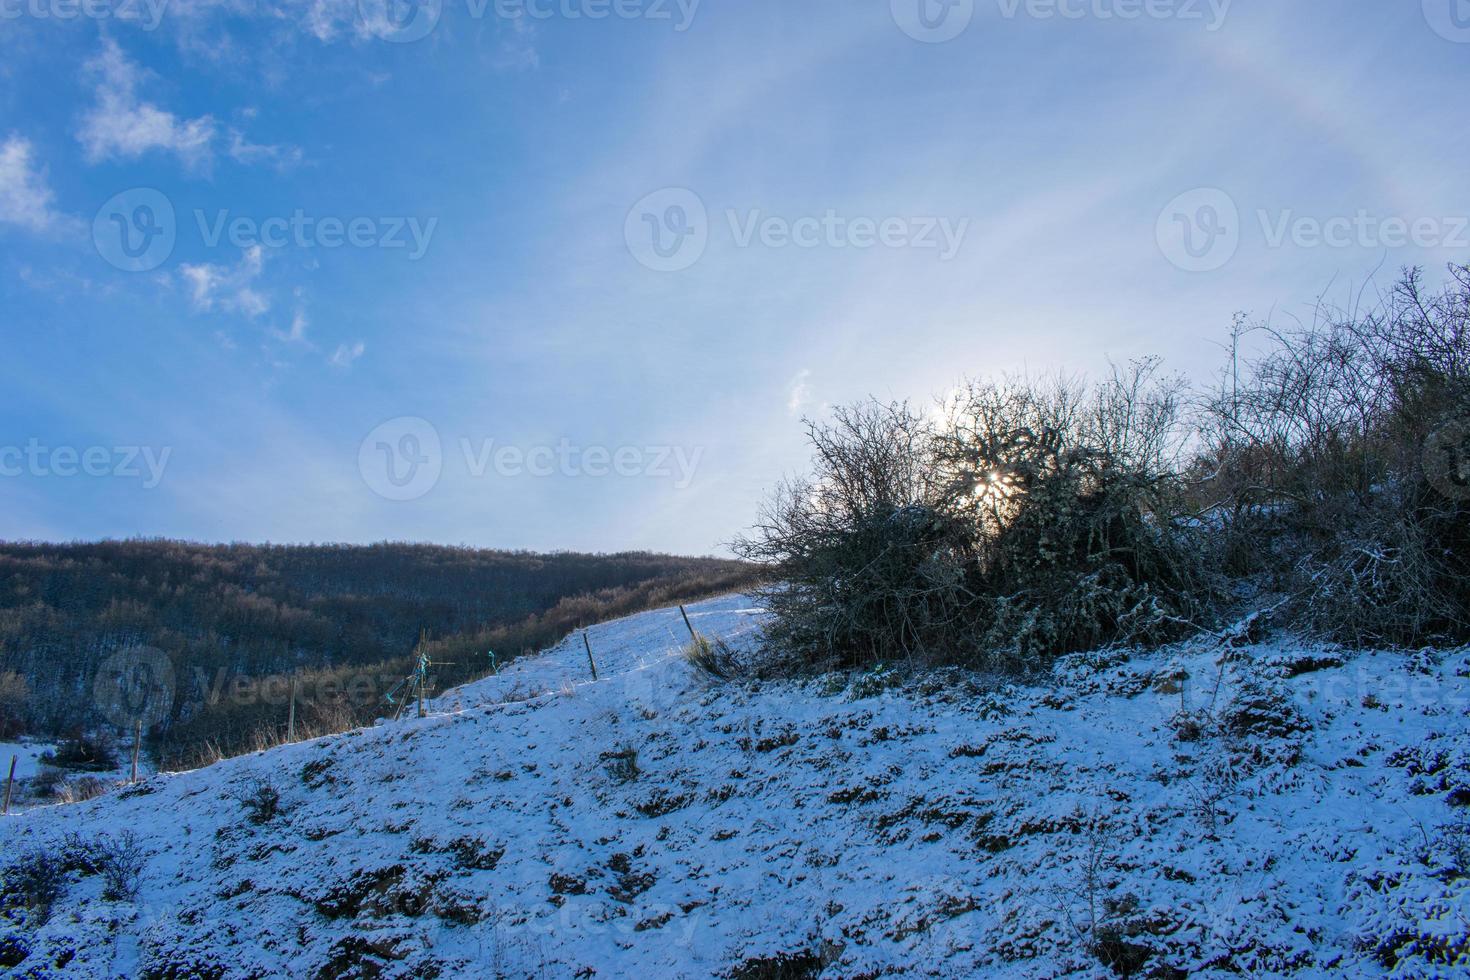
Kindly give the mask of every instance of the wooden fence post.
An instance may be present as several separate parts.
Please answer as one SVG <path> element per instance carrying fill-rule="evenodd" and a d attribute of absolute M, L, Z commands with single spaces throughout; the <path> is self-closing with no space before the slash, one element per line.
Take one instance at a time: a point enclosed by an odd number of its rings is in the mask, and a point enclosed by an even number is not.
<path fill-rule="evenodd" d="M 131 757 L 131 770 L 130 783 L 136 783 L 138 778 L 138 769 L 142 726 L 141 717 L 135 721 L 135 729 Z"/>
<path fill-rule="evenodd" d="M 584 629 L 583 634 L 584 645 L 586 650 L 593 681 L 597 681 L 597 673 L 595 663 L 588 638 L 587 631 Z"/>
<path fill-rule="evenodd" d="M 699 638 L 690 621 L 684 606 L 680 603 L 679 609 L 693 640 L 697 642 Z"/>
<path fill-rule="evenodd" d="M 3 813 L 8 815 L 11 799 L 16 767 L 18 763 L 18 755 L 13 755 L 6 784 L 4 799 Z"/>
<path fill-rule="evenodd" d="M 297 677 L 293 674 L 291 678 L 290 691 L 290 700 L 288 710 L 288 742 L 295 743 L 295 721 L 297 690 Z"/>

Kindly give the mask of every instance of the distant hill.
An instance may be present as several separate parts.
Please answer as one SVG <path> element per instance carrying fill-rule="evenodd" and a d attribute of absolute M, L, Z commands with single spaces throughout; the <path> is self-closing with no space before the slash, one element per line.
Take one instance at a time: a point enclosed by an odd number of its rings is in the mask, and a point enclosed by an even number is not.
<path fill-rule="evenodd" d="M 24 723 L 33 732 L 62 732 L 107 720 L 94 692 L 99 668 L 120 651 L 152 646 L 168 657 L 178 685 L 174 702 L 153 727 L 155 736 L 200 718 L 211 690 L 216 694 L 233 680 L 382 664 L 389 671 L 400 669 L 422 632 L 441 644 L 457 636 L 512 644 L 498 652 L 502 658 L 546 642 L 547 629 L 574 627 L 599 618 L 604 607 L 627 612 L 642 593 L 665 600 L 736 588 L 750 581 L 750 567 L 734 561 L 633 552 L 616 554 L 533 553 L 392 543 L 358 546 L 206 545 L 166 540 L 131 540 L 76 544 L 0 543 L 0 673 L 18 673 L 28 686 Z M 460 676 L 484 672 L 482 648 L 476 662 L 457 664 Z M 563 614 L 546 624 L 546 614 L 561 606 Z"/>

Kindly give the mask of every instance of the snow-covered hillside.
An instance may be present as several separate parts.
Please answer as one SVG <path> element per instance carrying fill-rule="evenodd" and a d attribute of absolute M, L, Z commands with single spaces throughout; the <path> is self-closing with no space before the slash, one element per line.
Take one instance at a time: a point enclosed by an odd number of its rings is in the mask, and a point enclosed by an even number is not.
<path fill-rule="evenodd" d="M 792 682 L 714 681 L 678 655 L 685 628 L 676 609 L 594 627 L 590 636 L 600 679 L 593 684 L 580 638 L 436 700 L 433 714 L 163 777 L 91 803 L 39 809 L 0 823 L 5 860 L 136 832 L 145 862 L 135 900 L 103 899 L 103 877 L 78 860 L 44 924 L 2 927 L 0 952 L 16 975 L 199 977 L 767 977 L 1152 975 L 1450 975 L 1470 961 L 1470 820 L 1470 659 L 1466 653 L 1360 654 L 1210 641 L 1131 658 L 1118 652 L 1067 658 L 1047 684 L 996 687 L 957 672 L 875 673 Z M 734 596 L 689 607 L 697 629 L 753 649 L 761 614 Z"/>

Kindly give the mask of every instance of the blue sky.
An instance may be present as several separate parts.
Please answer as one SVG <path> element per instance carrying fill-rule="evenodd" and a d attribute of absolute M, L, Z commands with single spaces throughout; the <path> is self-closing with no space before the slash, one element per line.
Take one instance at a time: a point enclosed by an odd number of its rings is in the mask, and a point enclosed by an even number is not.
<path fill-rule="evenodd" d="M 1097 372 L 1113 361 L 1154 353 L 1186 374 L 1208 375 L 1236 310 L 1280 321 L 1387 286 L 1400 267 L 1470 260 L 1469 1 L 1267 3 L 1263 0 L 922 0 L 857 0 L 786 3 L 746 0 L 437 0 L 385 10 L 384 0 L 0 0 L 0 537 L 60 539 L 160 535 L 209 540 L 356 541 L 407 539 L 501 547 L 714 552 L 750 522 L 766 489 L 806 460 L 799 417 L 867 394 L 925 399 L 962 379 L 1016 370 Z"/>

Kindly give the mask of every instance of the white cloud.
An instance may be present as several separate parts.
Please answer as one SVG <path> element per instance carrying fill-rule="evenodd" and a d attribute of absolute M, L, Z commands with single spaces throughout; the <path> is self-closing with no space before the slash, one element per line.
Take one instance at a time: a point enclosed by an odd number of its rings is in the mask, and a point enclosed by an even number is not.
<path fill-rule="evenodd" d="M 499 71 L 515 71 L 534 70 L 540 67 L 539 54 L 535 46 L 536 32 L 524 16 L 504 22 L 509 24 L 508 36 L 502 34 L 495 52 L 490 59 L 492 67 Z"/>
<path fill-rule="evenodd" d="M 340 344 L 328 359 L 328 363 L 334 367 L 343 369 L 347 368 L 364 354 L 365 346 L 363 342 L 359 341 L 350 344 Z"/>
<path fill-rule="evenodd" d="M 304 311 L 298 309 L 294 314 L 289 331 L 279 333 L 280 338 L 290 343 L 309 345 L 306 335 L 309 321 Z"/>
<path fill-rule="evenodd" d="M 208 312 L 215 310 L 240 313 L 251 317 L 260 316 L 270 309 L 269 299 L 252 285 L 263 269 L 264 257 L 261 246 L 255 245 L 244 251 L 240 263 L 233 267 L 214 264 L 181 264 L 179 272 L 190 288 L 192 302 L 197 312 Z"/>
<path fill-rule="evenodd" d="M 811 373 L 810 369 L 802 369 L 794 377 L 789 385 L 787 407 L 788 413 L 794 416 L 800 413 L 805 406 L 811 404 L 812 400 L 811 388 L 808 383 Z"/>
<path fill-rule="evenodd" d="M 285 170 L 301 163 L 304 155 L 300 147 L 285 145 L 252 143 L 240 130 L 232 128 L 229 131 L 229 143 L 227 152 L 231 159 L 246 165 L 261 163 L 268 164 L 279 170 Z"/>
<path fill-rule="evenodd" d="M 47 231 L 62 219 L 52 208 L 54 196 L 46 181 L 44 171 L 34 163 L 32 146 L 28 140 L 13 135 L 0 144 L 0 223 L 16 224 L 34 231 Z"/>
<path fill-rule="evenodd" d="M 140 98 L 137 92 L 142 73 L 123 53 L 114 40 L 104 39 L 102 52 L 87 64 L 87 72 L 96 79 L 95 105 L 84 114 L 78 136 L 89 162 L 97 162 L 111 158 L 134 159 L 151 150 L 157 149 L 176 154 L 190 168 L 206 168 L 212 159 L 212 145 L 216 135 L 216 124 L 210 115 L 185 120 Z"/>

